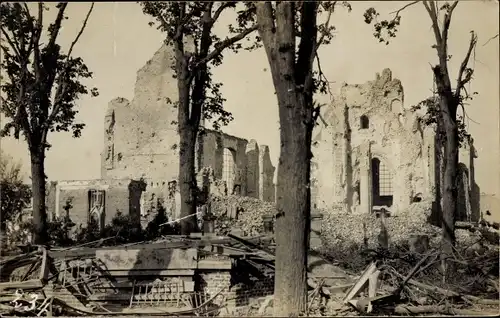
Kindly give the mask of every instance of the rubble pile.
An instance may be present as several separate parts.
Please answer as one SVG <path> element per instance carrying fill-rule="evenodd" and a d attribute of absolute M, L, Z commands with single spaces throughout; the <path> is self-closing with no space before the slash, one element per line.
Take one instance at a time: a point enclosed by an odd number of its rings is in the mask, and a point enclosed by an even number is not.
<path fill-rule="evenodd" d="M 211 316 L 218 315 L 241 316 L 272 316 L 273 296 L 257 295 L 241 306 L 236 298 L 251 291 L 239 292 L 242 283 L 233 281 L 252 271 L 252 284 L 269 284 L 272 290 L 274 275 L 275 247 L 272 236 L 244 237 L 229 233 L 226 237 L 207 233 L 194 233 L 190 236 L 168 235 L 158 240 L 102 248 L 102 240 L 65 249 L 48 249 L 41 247 L 36 251 L 1 259 L 0 264 L 0 315 L 5 316 L 83 316 L 140 315 Z M 405 226 L 409 216 L 388 218 L 387 229 L 395 238 L 387 248 L 376 246 L 377 240 L 372 238 L 364 245 L 364 235 L 349 229 L 351 218 L 366 223 L 365 231 L 377 236 L 377 217 L 351 215 L 336 222 L 338 235 L 333 243 L 338 245 L 345 239 L 358 246 L 351 249 L 351 255 L 335 258 L 320 251 L 309 251 L 307 280 L 308 288 L 307 315 L 313 316 L 392 315 L 419 315 L 432 314 L 463 315 L 496 314 L 499 309 L 499 249 L 484 235 L 486 225 L 459 224 L 464 230 L 457 230 L 458 242 L 453 257 L 447 259 L 454 272 L 443 281 L 439 244 L 431 241 L 424 249 L 417 249 L 410 239 L 406 239 L 408 246 L 398 245 L 409 233 L 424 233 L 422 228 L 416 232 L 418 223 Z M 222 211 L 222 204 L 239 204 L 249 209 L 253 206 L 252 200 L 238 200 L 230 196 L 228 201 L 216 201 Z M 198 286 L 194 277 L 215 277 L 215 284 Z M 266 205 L 261 205 L 261 218 L 271 211 Z M 169 311 L 155 307 L 156 304 L 168 304 Z M 226 281 L 224 270 L 228 273 L 238 273 Z M 244 264 L 245 269 L 233 268 L 233 264 Z M 333 216 L 326 215 L 327 222 L 332 222 Z M 224 268 L 219 272 L 215 269 L 222 264 Z M 498 233 L 497 229 L 487 229 L 492 233 Z M 474 233 L 466 238 L 465 231 Z M 203 275 L 202 268 L 209 270 Z"/>
<path fill-rule="evenodd" d="M 363 258 L 353 259 L 353 255 L 359 256 L 359 253 L 364 250 L 376 248 L 380 245 L 381 221 L 375 214 L 356 214 L 341 212 L 332 213 L 324 212 L 321 235 L 323 245 L 322 252 L 339 262 L 344 262 L 351 267 L 358 270 L 364 266 Z M 413 240 L 417 237 L 426 237 L 429 241 L 429 247 L 436 246 L 440 241 L 440 228 L 431 225 L 426 221 L 430 214 L 423 208 L 427 205 L 415 203 L 408 210 L 392 215 L 384 221 L 388 236 L 388 244 L 390 249 L 398 248 L 413 249 Z"/>
<path fill-rule="evenodd" d="M 155 241 L 131 243 L 117 246 L 102 246 L 102 240 L 68 248 L 49 249 L 41 246 L 36 251 L 0 259 L 0 316 L 102 316 L 115 315 L 174 316 L 213 316 L 230 307 L 229 302 L 241 301 L 246 296 L 245 292 L 232 291 L 234 299 L 230 297 L 233 280 L 230 273 L 242 266 L 251 272 L 268 277 L 271 268 L 268 250 L 256 248 L 267 238 L 246 239 L 233 235 L 221 237 L 210 234 L 193 233 L 189 236 L 169 235 Z M 203 282 L 198 282 L 196 277 L 205 277 Z M 268 268 L 264 273 L 259 268 Z"/>
<path fill-rule="evenodd" d="M 219 235 L 225 235 L 235 228 L 240 229 L 243 233 L 244 236 L 255 236 L 263 233 L 264 229 L 264 222 L 263 217 L 268 216 L 274 216 L 276 213 L 276 209 L 274 204 L 270 202 L 265 202 L 254 198 L 234 195 L 230 195 L 226 196 L 212 196 L 211 203 L 211 210 L 216 218 L 216 230 Z"/>

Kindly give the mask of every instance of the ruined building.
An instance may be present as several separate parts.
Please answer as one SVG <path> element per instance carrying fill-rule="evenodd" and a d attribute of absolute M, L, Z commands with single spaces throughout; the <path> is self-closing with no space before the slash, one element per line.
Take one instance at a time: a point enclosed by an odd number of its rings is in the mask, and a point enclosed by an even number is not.
<path fill-rule="evenodd" d="M 390 70 L 386 68 L 381 75 L 377 74 L 375 79 L 360 85 L 343 84 L 339 94 L 334 101 L 323 113 L 313 138 L 313 207 L 350 213 L 370 213 L 378 207 L 384 206 L 394 214 L 406 211 L 412 203 L 426 202 L 436 210 L 439 205 L 441 159 L 438 154 L 435 127 L 421 122 L 426 110 L 417 111 L 404 104 L 404 93 L 402 84 L 398 79 L 394 79 Z M 474 160 L 477 156 L 471 138 L 460 151 L 459 219 L 466 220 L 478 219 L 479 209 L 479 190 L 474 179 Z"/>
<path fill-rule="evenodd" d="M 71 219 L 76 223 L 86 223 L 90 214 L 96 217 L 101 224 L 108 223 L 118 211 L 144 219 L 152 216 L 160 203 L 166 206 L 172 217 L 179 213 L 179 195 L 175 188 L 175 181 L 178 177 L 179 161 L 178 150 L 179 136 L 177 132 L 177 108 L 171 103 L 177 99 L 177 84 L 172 75 L 173 51 L 164 44 L 137 74 L 133 101 L 119 97 L 110 101 L 104 119 L 104 147 L 101 157 L 101 179 L 97 180 L 53 182 L 50 187 L 48 205 L 55 216 L 62 216 L 67 202 L 71 203 Z M 238 194 L 274 202 L 274 189 L 273 178 L 275 169 L 270 160 L 269 148 L 264 145 L 259 146 L 255 140 L 247 140 L 205 128 L 198 138 L 196 149 L 196 166 L 200 187 L 208 191 L 216 191 L 230 194 L 236 187 Z"/>

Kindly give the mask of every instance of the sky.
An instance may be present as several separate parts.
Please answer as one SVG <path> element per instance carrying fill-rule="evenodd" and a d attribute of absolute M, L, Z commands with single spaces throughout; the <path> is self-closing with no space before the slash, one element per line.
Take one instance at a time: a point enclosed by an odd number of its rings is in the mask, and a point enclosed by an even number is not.
<path fill-rule="evenodd" d="M 142 13 L 140 6 L 134 2 L 97 2 L 87 26 L 73 54 L 82 57 L 94 75 L 87 85 L 99 88 L 100 94 L 97 98 L 84 97 L 79 102 L 78 120 L 87 124 L 79 139 L 72 138 L 70 133 L 51 134 L 48 141 L 53 145 L 47 153 L 46 170 L 49 180 L 67 180 L 96 179 L 100 177 L 100 153 L 103 143 L 104 116 L 108 102 L 115 97 L 123 97 L 132 100 L 136 73 L 161 45 L 164 37 L 159 31 L 148 25 L 150 18 Z M 352 12 L 340 8 L 333 14 L 331 22 L 336 28 L 336 35 L 332 43 L 320 49 L 321 67 L 334 88 L 345 82 L 352 84 L 373 80 L 377 72 L 390 67 L 394 77 L 402 80 L 405 96 L 405 105 L 414 105 L 431 94 L 432 86 L 431 64 L 436 62 L 436 51 L 432 48 L 433 36 L 428 15 L 422 4 L 413 5 L 402 12 L 401 26 L 397 37 L 388 45 L 378 43 L 373 36 L 373 28 L 364 22 L 363 14 L 367 7 L 375 7 L 382 17 L 391 17 L 392 12 L 404 6 L 407 2 L 374 2 L 352 1 Z M 456 77 L 459 64 L 467 49 L 471 29 L 479 35 L 479 41 L 473 57 L 474 77 L 468 89 L 480 92 L 467 108 L 469 132 L 473 135 L 479 156 L 476 161 L 476 180 L 483 192 L 500 196 L 500 152 L 499 45 L 498 38 L 484 44 L 499 31 L 498 1 L 461 1 L 455 11 L 450 28 L 449 51 L 453 56 L 450 63 L 452 79 Z M 222 91 L 227 101 L 225 106 L 234 116 L 235 120 L 222 130 L 227 133 L 269 145 L 273 163 L 277 165 L 279 153 L 279 132 L 278 109 L 267 60 L 263 50 L 237 54 L 227 53 L 223 64 L 215 70 L 215 80 L 224 83 Z M 60 37 L 60 44 L 67 49 L 79 30 L 90 3 L 70 1 L 67 12 L 69 19 L 65 21 Z M 0 143 L 3 150 L 24 164 L 26 179 L 29 180 L 29 158 L 25 141 L 3 138 Z M 223 34 L 225 27 L 235 16 L 227 13 L 217 26 L 218 33 Z"/>

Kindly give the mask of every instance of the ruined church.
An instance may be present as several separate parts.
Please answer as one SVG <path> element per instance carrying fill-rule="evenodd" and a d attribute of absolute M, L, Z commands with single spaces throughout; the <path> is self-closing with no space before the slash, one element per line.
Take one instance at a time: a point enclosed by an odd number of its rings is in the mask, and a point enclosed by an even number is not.
<path fill-rule="evenodd" d="M 171 48 L 163 45 L 146 64 L 137 73 L 134 96 L 131 101 L 121 97 L 110 100 L 105 114 L 103 138 L 104 144 L 101 156 L 101 178 L 96 180 L 65 180 L 53 182 L 49 186 L 48 206 L 54 217 L 69 215 L 75 224 L 86 224 L 91 216 L 103 226 L 111 221 L 118 212 L 133 216 L 137 222 L 146 223 L 153 218 L 160 205 L 165 207 L 170 218 L 175 218 L 180 212 L 180 198 L 176 184 L 179 168 L 177 120 L 177 110 L 172 103 L 177 97 L 177 84 L 173 76 L 172 64 L 174 56 Z M 199 187 L 205 191 L 222 195 L 233 194 L 252 197 L 264 201 L 275 202 L 275 187 L 273 183 L 275 168 L 271 162 L 269 146 L 259 144 L 254 140 L 248 140 L 205 128 L 199 136 L 196 146 L 196 168 Z"/>
<path fill-rule="evenodd" d="M 393 215 L 407 211 L 413 203 L 425 202 L 434 213 L 438 213 L 441 182 L 442 161 L 438 151 L 435 126 L 425 125 L 422 120 L 426 110 L 416 110 L 404 103 L 404 92 L 402 84 L 398 79 L 393 78 L 391 70 L 386 69 L 380 74 L 376 74 L 375 79 L 362 84 L 349 85 L 343 84 L 333 103 L 322 112 L 320 122 L 313 135 L 312 189 L 313 207 L 347 213 L 371 213 L 383 207 Z M 459 220 L 477 220 L 479 216 L 479 190 L 474 178 L 474 160 L 477 156 L 471 138 L 459 151 L 459 180 Z"/>

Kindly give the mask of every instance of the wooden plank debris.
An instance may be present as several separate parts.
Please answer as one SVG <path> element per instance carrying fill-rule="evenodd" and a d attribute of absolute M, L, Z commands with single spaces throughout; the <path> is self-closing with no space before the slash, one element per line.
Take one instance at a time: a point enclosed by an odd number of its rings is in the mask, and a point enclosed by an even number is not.
<path fill-rule="evenodd" d="M 377 269 L 376 262 L 371 262 L 362 274 L 358 280 L 353 286 L 347 293 L 343 300 L 343 304 L 348 304 L 350 300 L 357 296 L 367 285 L 370 277 Z"/>

